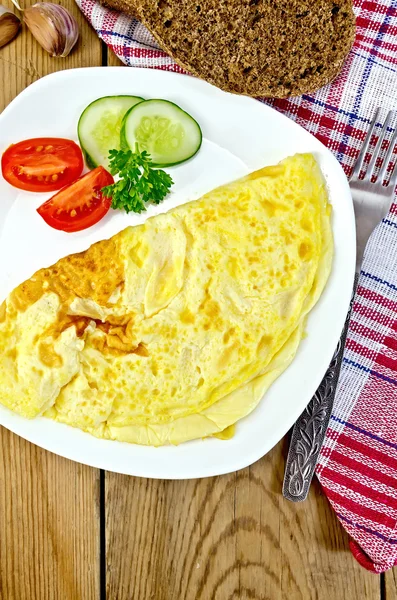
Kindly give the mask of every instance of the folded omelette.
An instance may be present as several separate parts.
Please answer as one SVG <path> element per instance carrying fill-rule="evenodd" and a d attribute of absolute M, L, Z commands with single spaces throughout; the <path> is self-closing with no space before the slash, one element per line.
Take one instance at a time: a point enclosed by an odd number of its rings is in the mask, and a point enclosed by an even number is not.
<path fill-rule="evenodd" d="M 98 437 L 155 446 L 211 436 L 229 437 L 232 425 L 252 411 L 273 381 L 284 371 L 293 358 L 304 333 L 305 318 L 321 294 L 330 271 L 333 249 L 329 207 L 324 179 L 312 154 L 296 155 L 215 190 L 194 201 L 147 220 L 143 225 L 127 228 L 110 239 L 96 243 L 84 252 L 65 257 L 51 267 L 42 269 L 14 290 L 0 307 L 0 403 L 29 419 L 41 415 L 77 427 Z"/>

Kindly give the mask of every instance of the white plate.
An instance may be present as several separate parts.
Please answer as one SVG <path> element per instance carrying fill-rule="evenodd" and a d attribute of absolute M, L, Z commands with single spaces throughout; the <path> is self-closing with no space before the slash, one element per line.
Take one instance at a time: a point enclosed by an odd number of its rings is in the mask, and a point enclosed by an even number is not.
<path fill-rule="evenodd" d="M 332 356 L 347 312 L 353 282 L 355 258 L 355 230 L 352 203 L 347 180 L 338 162 L 322 144 L 298 125 L 259 101 L 226 93 L 196 78 L 155 70 L 99 67 L 63 71 L 44 77 L 23 91 L 0 115 L 0 153 L 11 143 L 32 137 L 53 136 L 72 138 L 77 141 L 76 126 L 80 114 L 87 104 L 105 94 L 128 94 L 152 98 L 166 98 L 180 105 L 195 117 L 202 127 L 204 139 L 200 153 L 186 164 L 170 169 L 175 182 L 174 191 L 159 207 L 152 207 L 142 216 L 114 212 L 89 230 L 75 234 L 67 234 L 50 229 L 34 211 L 50 194 L 20 193 L 0 178 L 0 302 L 18 284 L 39 268 L 52 264 L 62 256 L 85 249 L 93 242 L 111 236 L 126 226 L 140 223 L 153 214 L 167 211 L 174 206 L 196 198 L 218 185 L 237 178 L 250 171 L 278 161 L 297 152 L 314 152 L 326 179 L 333 208 L 333 227 L 336 249 L 332 273 L 324 293 L 308 319 L 307 334 L 292 364 L 271 388 L 254 412 L 238 424 L 235 437 L 228 442 L 215 439 L 197 440 L 180 445 L 155 448 L 97 439 L 79 430 L 41 417 L 30 421 L 15 414 L 0 405 L 0 424 L 33 443 L 62 456 L 96 467 L 132 475 L 170 479 L 203 477 L 235 471 L 253 463 L 265 454 L 283 437 L 302 411 L 317 388 Z"/>

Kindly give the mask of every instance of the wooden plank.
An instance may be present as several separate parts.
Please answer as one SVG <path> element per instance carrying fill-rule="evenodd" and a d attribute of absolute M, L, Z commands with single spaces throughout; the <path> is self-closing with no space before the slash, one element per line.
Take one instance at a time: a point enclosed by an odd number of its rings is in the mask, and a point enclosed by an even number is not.
<path fill-rule="evenodd" d="M 0 600 L 94 600 L 100 597 L 99 471 L 63 459 L 32 445 L 0 427 Z M 68 68 L 101 64 L 101 45 L 98 39 L 72 0 L 62 0 L 63 4 L 76 16 L 80 27 L 80 40 L 77 47 L 67 59 L 48 57 L 25 27 L 18 38 L 0 50 L 0 111 L 25 87 L 40 77 L 54 71 Z M 6 0 L 5 5 L 11 6 L 10 1 Z"/>
<path fill-rule="evenodd" d="M 0 554 L 0 600 L 99 600 L 100 573 L 99 564 L 99 471 L 58 457 L 31 444 L 0 427 L 0 529 L 1 533 Z"/>
<path fill-rule="evenodd" d="M 383 600 L 397 600 L 397 567 L 384 574 L 385 595 Z"/>
<path fill-rule="evenodd" d="M 108 66 L 125 66 L 120 59 L 116 56 L 114 52 L 108 48 Z"/>
<path fill-rule="evenodd" d="M 380 599 L 380 577 L 363 569 L 353 557 L 348 546 L 348 536 L 335 515 L 322 491 L 319 482 L 315 479 L 307 502 L 296 504 L 281 499 L 282 519 L 282 546 L 288 558 L 288 569 L 284 569 L 283 578 L 283 590 L 286 597 L 301 598 L 327 598 L 327 600 L 353 600 L 360 598 L 375 600 Z M 277 481 L 278 486 L 282 485 L 283 466 Z M 287 444 L 285 444 L 285 457 L 287 450 Z"/>
<path fill-rule="evenodd" d="M 79 25 L 80 37 L 77 45 L 69 56 L 65 58 L 52 58 L 42 49 L 25 26 L 17 38 L 9 44 L 1 49 L 0 54 L 0 111 L 23 89 L 37 79 L 51 72 L 82 66 L 92 66 L 101 65 L 101 44 L 96 34 L 84 17 L 73 0 L 63 0 L 62 5 L 70 10 L 77 20 Z M 2 0 L 2 5 L 9 8 L 13 6 L 10 0 Z M 25 8 L 36 0 L 28 0 L 22 3 Z"/>
<path fill-rule="evenodd" d="M 281 491 L 285 454 L 285 443 L 281 442 L 272 452 L 251 467 L 236 473 L 215 478 L 187 481 L 159 481 L 134 478 L 108 473 L 106 477 L 106 528 L 107 598 L 121 600 L 181 600 L 193 598 L 197 600 L 296 600 L 326 599 L 331 600 L 379 599 L 379 577 L 364 571 L 352 557 L 348 548 L 347 537 L 317 485 L 313 487 L 307 502 L 295 506 L 282 499 Z"/>

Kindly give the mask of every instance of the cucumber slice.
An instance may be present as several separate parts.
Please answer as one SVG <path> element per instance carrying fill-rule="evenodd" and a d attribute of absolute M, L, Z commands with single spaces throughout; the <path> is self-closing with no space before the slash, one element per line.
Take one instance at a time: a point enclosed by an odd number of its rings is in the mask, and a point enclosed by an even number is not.
<path fill-rule="evenodd" d="M 101 165 L 108 169 L 109 167 L 108 154 L 110 149 L 120 149 L 120 134 L 123 117 L 130 108 L 143 101 L 143 98 L 135 96 L 122 95 L 118 96 L 110 96 L 102 97 L 94 101 L 87 106 L 81 115 L 78 124 L 78 135 L 80 144 L 84 154 L 88 168 L 94 168 Z"/>
<path fill-rule="evenodd" d="M 158 99 L 152 99 L 140 103 L 128 110 L 124 117 L 121 129 L 121 147 L 134 150 L 137 143 L 140 151 L 146 150 L 151 156 L 153 163 L 157 166 L 161 167 L 174 165 L 186 161 L 197 153 L 202 143 L 202 134 L 199 124 L 186 112 L 177 105 L 169 101 Z"/>

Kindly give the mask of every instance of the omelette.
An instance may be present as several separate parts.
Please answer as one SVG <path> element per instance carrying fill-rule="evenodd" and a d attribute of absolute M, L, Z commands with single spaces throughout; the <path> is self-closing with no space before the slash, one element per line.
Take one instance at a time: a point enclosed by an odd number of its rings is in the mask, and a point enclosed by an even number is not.
<path fill-rule="evenodd" d="M 299 153 L 274 166 L 267 166 L 241 179 L 218 188 L 198 199 L 147 220 L 144 224 L 128 228 L 109 239 L 98 242 L 82 253 L 67 256 L 48 268 L 41 269 L 14 290 L 0 307 L 0 403 L 28 419 L 41 415 L 81 429 L 101 438 L 155 446 L 211 436 L 230 438 L 235 423 L 253 411 L 271 384 L 290 364 L 304 334 L 306 318 L 322 292 L 331 269 L 333 249 L 330 208 L 325 183 L 313 155 Z"/>

